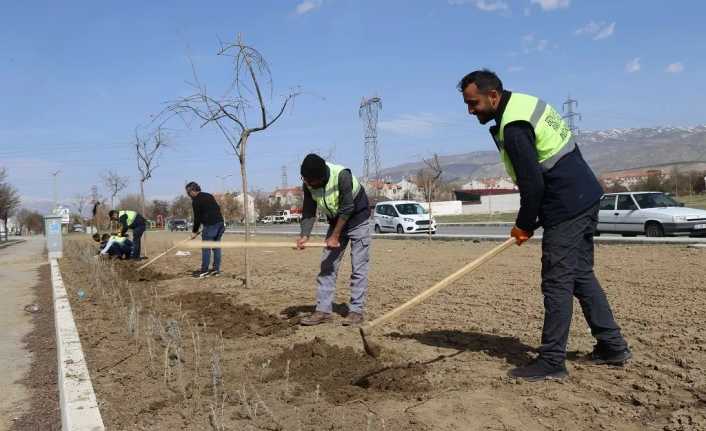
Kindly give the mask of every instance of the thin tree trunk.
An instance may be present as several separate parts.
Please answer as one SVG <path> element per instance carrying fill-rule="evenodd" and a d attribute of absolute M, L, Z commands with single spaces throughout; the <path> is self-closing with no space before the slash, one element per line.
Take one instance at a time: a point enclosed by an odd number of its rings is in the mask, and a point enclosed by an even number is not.
<path fill-rule="evenodd" d="M 146 215 L 145 197 L 144 192 L 144 181 L 140 181 L 141 201 L 141 212 L 143 217 L 147 222 Z M 147 256 L 146 241 L 146 229 L 142 236 L 141 243 L 141 255 Z M 140 257 L 142 256 L 137 256 Z"/>
<path fill-rule="evenodd" d="M 249 136 L 246 134 L 242 137 L 239 156 L 242 186 L 245 227 L 245 242 L 250 241 L 250 226 L 249 213 L 248 184 L 246 168 L 246 144 Z M 245 246 L 244 254 L 245 276 L 245 288 L 250 289 L 250 276 L 249 253 L 249 248 Z"/>

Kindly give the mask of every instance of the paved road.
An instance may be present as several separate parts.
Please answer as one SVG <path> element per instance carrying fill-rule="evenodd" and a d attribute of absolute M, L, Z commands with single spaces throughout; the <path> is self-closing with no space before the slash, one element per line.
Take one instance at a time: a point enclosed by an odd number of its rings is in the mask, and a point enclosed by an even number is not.
<path fill-rule="evenodd" d="M 0 319 L 0 378 L 0 430 L 10 429 L 13 417 L 20 417 L 29 394 L 25 387 L 15 383 L 28 372 L 31 361 L 31 354 L 25 350 L 22 338 L 32 330 L 31 315 L 23 310 L 25 306 L 36 301 L 31 288 L 39 282 L 38 268 L 47 263 L 44 253 L 44 236 L 29 237 L 25 242 L 0 248 Z"/>
<path fill-rule="evenodd" d="M 463 226 L 440 226 L 437 234 L 444 235 L 468 234 L 487 235 L 509 235 L 511 227 L 510 225 L 504 226 L 482 226 L 467 225 Z M 258 225 L 255 231 L 272 233 L 277 232 L 299 232 L 299 224 L 279 224 L 277 225 Z M 314 229 L 313 233 L 326 233 L 326 226 L 322 225 L 317 225 Z M 233 230 L 239 231 L 243 228 L 238 227 Z"/>

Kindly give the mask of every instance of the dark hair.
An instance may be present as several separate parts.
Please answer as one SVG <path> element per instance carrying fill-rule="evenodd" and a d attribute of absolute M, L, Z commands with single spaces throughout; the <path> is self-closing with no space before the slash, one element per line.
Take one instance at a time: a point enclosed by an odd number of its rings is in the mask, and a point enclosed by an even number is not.
<path fill-rule="evenodd" d="M 114 210 L 110 210 L 108 214 L 111 219 L 113 216 L 118 214 L 118 211 Z"/>
<path fill-rule="evenodd" d="M 94 233 L 92 237 L 96 242 L 100 242 L 101 237 L 100 236 L 98 233 Z"/>
<path fill-rule="evenodd" d="M 101 239 L 102 241 L 106 241 L 110 239 L 110 235 L 106 233 L 102 235 Z"/>
<path fill-rule="evenodd" d="M 185 188 L 187 191 L 200 192 L 201 192 L 201 188 L 200 187 L 196 182 L 192 181 L 187 184 L 186 184 Z"/>
<path fill-rule="evenodd" d="M 480 69 L 472 72 L 464 76 L 458 84 L 457 87 L 460 92 L 464 91 L 468 85 L 475 83 L 479 91 L 483 93 L 486 93 L 491 90 L 497 90 L 499 93 L 503 91 L 503 86 L 502 82 L 494 72 L 487 69 Z"/>
<path fill-rule="evenodd" d="M 306 156 L 301 165 L 300 174 L 306 179 L 322 180 L 326 178 L 327 172 L 327 168 L 325 160 L 316 154 L 311 153 Z"/>

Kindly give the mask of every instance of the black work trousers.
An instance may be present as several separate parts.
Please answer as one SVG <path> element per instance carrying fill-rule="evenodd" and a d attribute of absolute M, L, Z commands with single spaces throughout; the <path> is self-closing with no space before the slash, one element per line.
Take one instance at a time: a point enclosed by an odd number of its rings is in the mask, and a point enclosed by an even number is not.
<path fill-rule="evenodd" d="M 605 294 L 594 274 L 594 236 L 598 219 L 598 206 L 596 205 L 573 218 L 554 226 L 544 229 L 542 244 L 542 289 L 545 311 L 541 345 L 539 349 L 540 358 L 552 365 L 558 366 L 563 365 L 566 357 L 566 348 L 572 316 L 574 295 L 578 300 L 585 318 L 600 348 L 612 351 L 626 349 L 627 345 L 614 318 Z"/>

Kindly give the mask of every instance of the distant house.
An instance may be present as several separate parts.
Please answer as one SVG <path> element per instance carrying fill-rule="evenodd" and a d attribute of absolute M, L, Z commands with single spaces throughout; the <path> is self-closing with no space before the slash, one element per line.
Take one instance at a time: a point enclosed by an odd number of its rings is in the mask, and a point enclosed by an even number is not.
<path fill-rule="evenodd" d="M 283 208 L 301 208 L 303 201 L 303 191 L 301 187 L 293 187 L 289 188 L 279 188 L 274 190 L 268 197 L 268 201 L 271 206 L 275 206 Z"/>
<path fill-rule="evenodd" d="M 599 178 L 606 186 L 622 186 L 631 191 L 636 185 L 641 183 L 652 177 L 663 177 L 667 178 L 670 175 L 660 169 L 635 169 L 631 170 L 626 170 L 607 172 L 599 176 Z"/>
<path fill-rule="evenodd" d="M 371 180 L 365 184 L 365 188 L 368 195 L 372 197 L 383 198 L 389 200 L 423 200 L 423 196 L 421 191 L 416 184 L 406 179 L 396 182 L 391 181 L 388 177 L 387 179 Z"/>
<path fill-rule="evenodd" d="M 481 178 L 472 180 L 461 187 L 462 190 L 490 190 L 497 191 L 502 190 L 515 191 L 519 190 L 510 177 L 492 177 L 490 178 Z"/>
<path fill-rule="evenodd" d="M 248 193 L 248 208 L 247 213 L 249 221 L 254 222 L 257 218 L 257 213 L 255 207 L 255 197 Z M 244 206 L 244 197 L 243 193 L 236 193 L 235 200 L 239 203 L 241 208 L 245 207 Z"/>

